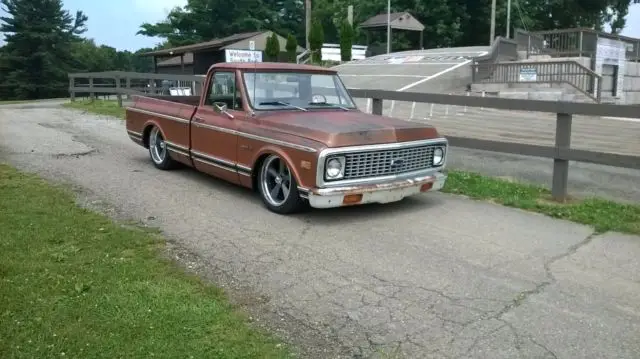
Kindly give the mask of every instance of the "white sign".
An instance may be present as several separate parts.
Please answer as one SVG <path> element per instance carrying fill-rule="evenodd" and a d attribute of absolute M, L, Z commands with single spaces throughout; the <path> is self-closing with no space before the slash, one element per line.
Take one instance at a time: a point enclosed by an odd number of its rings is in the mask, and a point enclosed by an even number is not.
<path fill-rule="evenodd" d="M 254 51 L 255 51 L 255 41 L 251 40 L 253 41 L 249 41 L 249 50 Z"/>
<path fill-rule="evenodd" d="M 597 41 L 595 69 L 596 74 L 603 75 L 603 65 L 618 66 L 617 77 L 612 80 L 616 83 L 615 87 L 617 90 L 615 96 L 619 98 L 619 103 L 624 103 L 624 99 L 623 82 L 624 78 L 626 61 L 626 48 L 625 43 L 619 40 L 604 38 L 600 37 Z M 601 84 L 597 84 L 597 87 L 601 87 Z"/>
<path fill-rule="evenodd" d="M 225 62 L 262 62 L 262 51 L 250 50 L 225 49 Z"/>
<path fill-rule="evenodd" d="M 537 79 L 537 70 L 534 68 L 528 68 L 524 67 L 526 68 L 521 68 L 519 74 L 519 81 L 522 82 L 535 82 Z"/>

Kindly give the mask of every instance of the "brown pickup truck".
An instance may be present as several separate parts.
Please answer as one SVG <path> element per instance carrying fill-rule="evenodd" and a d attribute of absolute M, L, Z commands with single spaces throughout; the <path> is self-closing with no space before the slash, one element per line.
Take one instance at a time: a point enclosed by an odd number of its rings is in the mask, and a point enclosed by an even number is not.
<path fill-rule="evenodd" d="M 370 203 L 389 203 L 422 192 L 441 190 L 447 178 L 445 167 L 448 142 L 431 126 L 378 115 L 367 114 L 359 110 L 335 70 L 316 66 L 280 63 L 220 63 L 212 66 L 208 71 L 201 96 L 134 96 L 133 105 L 126 108 L 126 129 L 132 140 L 148 149 L 152 162 L 157 168 L 167 170 L 181 163 L 208 174 L 257 191 L 268 209 L 280 214 L 293 213 L 308 204 L 316 209 Z"/>

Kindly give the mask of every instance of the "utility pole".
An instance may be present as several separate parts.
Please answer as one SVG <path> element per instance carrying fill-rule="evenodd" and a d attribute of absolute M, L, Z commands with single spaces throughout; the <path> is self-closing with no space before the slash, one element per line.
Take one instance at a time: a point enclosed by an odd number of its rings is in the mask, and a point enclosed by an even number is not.
<path fill-rule="evenodd" d="M 390 22 L 391 4 L 391 0 L 388 0 L 387 3 L 387 54 L 389 54 L 391 49 L 391 31 Z"/>
<path fill-rule="evenodd" d="M 507 23 L 506 34 L 506 38 L 509 39 L 510 37 L 511 10 L 511 0 L 507 0 Z"/>
<path fill-rule="evenodd" d="M 306 42 L 306 49 L 308 50 L 310 49 L 309 36 L 311 25 L 311 0 L 305 0 L 305 22 Z"/>
<path fill-rule="evenodd" d="M 490 40 L 489 45 L 491 46 L 493 43 L 495 36 L 496 15 L 496 0 L 492 0 L 491 11 L 491 21 L 490 36 Z"/>

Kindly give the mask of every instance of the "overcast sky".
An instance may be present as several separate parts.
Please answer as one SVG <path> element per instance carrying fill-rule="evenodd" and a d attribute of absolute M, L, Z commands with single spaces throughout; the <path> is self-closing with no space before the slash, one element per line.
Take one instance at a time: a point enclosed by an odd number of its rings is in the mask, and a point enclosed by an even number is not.
<path fill-rule="evenodd" d="M 164 19 L 171 8 L 175 6 L 182 6 L 186 4 L 186 0 L 111 0 L 107 1 L 69 0 L 64 0 L 64 7 L 74 13 L 77 9 L 85 12 L 89 19 L 87 24 L 88 30 L 84 36 L 92 38 L 99 44 L 105 44 L 121 50 L 129 50 L 134 51 L 143 47 L 152 47 L 161 40 L 135 34 L 142 22 L 154 22 Z M 640 38 L 640 4 L 631 5 L 627 21 L 627 25 L 622 34 L 631 37 Z"/>

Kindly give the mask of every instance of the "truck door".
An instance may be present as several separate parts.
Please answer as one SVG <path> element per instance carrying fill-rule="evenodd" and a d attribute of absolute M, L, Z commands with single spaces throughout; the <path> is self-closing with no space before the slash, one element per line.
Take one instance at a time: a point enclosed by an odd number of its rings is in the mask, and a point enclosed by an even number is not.
<path fill-rule="evenodd" d="M 204 100 L 198 108 L 192 120 L 191 133 L 191 154 L 193 158 L 194 165 L 198 170 L 234 183 L 239 183 L 236 165 L 237 159 L 237 137 L 236 132 L 238 125 L 238 120 L 242 119 L 245 115 L 237 87 L 238 81 L 235 70 L 220 69 L 214 72 L 204 95 Z"/>

